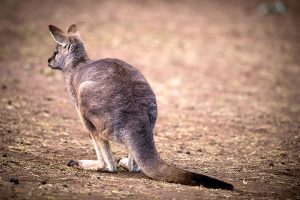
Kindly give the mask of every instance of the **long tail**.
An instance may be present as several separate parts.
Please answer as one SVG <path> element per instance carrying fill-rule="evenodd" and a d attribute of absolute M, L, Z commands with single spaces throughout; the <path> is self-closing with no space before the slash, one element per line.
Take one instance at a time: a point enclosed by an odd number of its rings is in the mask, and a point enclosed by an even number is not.
<path fill-rule="evenodd" d="M 160 157 L 155 147 L 153 139 L 153 134 L 148 132 L 149 128 L 143 128 L 138 130 L 129 137 L 127 141 L 127 145 L 133 155 L 135 160 L 141 168 L 144 173 L 148 176 L 154 179 L 160 180 L 172 183 L 177 183 L 187 185 L 201 185 L 208 188 L 223 189 L 229 190 L 233 190 L 233 185 L 217 179 L 213 178 L 200 174 L 183 170 L 169 165 L 164 162 Z"/>

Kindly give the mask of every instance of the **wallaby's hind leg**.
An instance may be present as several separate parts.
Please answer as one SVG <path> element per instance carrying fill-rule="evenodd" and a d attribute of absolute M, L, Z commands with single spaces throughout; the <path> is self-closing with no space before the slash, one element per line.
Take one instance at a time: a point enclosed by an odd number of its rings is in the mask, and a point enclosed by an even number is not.
<path fill-rule="evenodd" d="M 105 169 L 105 163 L 101 155 L 101 152 L 98 144 L 96 140 L 91 133 L 90 136 L 92 140 L 96 152 L 97 158 L 97 160 L 71 160 L 68 164 L 68 166 L 77 168 L 82 169 L 88 170 L 92 170 L 96 171 L 97 170 L 101 170 Z"/>
<path fill-rule="evenodd" d="M 133 157 L 130 151 L 128 157 L 129 158 L 123 158 L 119 161 L 119 165 L 129 170 L 129 171 L 136 172 L 140 172 L 141 170 L 137 163 L 136 162 L 133 158 Z M 150 105 L 151 109 L 148 114 L 149 114 L 150 125 L 152 133 L 154 130 L 154 128 L 157 116 L 157 111 L 156 104 L 152 104 Z"/>
<path fill-rule="evenodd" d="M 119 161 L 119 165 L 127 169 L 132 172 L 140 172 L 141 170 L 140 168 L 133 158 L 132 154 L 129 152 L 128 158 L 123 158 Z"/>
<path fill-rule="evenodd" d="M 98 160 L 71 160 L 67 165 L 71 167 L 74 167 L 79 169 L 92 170 L 96 170 L 94 171 L 101 170 L 106 170 L 110 172 L 116 172 L 117 168 L 115 164 L 114 159 L 111 152 L 109 142 L 105 140 L 99 138 L 95 140 L 92 136 L 92 139 L 96 152 Z"/>
<path fill-rule="evenodd" d="M 97 136 L 96 140 L 100 148 L 101 154 L 104 161 L 108 170 L 108 171 L 112 172 L 116 172 L 117 170 L 117 168 L 114 160 L 113 155 L 111 151 L 109 141 L 103 139 L 98 136 Z"/>
<path fill-rule="evenodd" d="M 96 151 L 97 157 L 98 160 L 71 160 L 68 164 L 68 166 L 77 168 L 81 169 L 92 170 L 106 170 L 110 172 L 116 172 L 117 168 L 115 164 L 114 159 L 111 152 L 109 142 L 106 140 L 101 139 L 98 135 L 96 137 L 91 134 L 90 135 L 91 137 Z"/>

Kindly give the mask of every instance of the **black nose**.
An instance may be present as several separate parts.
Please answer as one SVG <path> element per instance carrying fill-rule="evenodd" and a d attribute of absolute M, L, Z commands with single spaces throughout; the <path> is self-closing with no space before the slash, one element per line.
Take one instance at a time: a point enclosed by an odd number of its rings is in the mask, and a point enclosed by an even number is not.
<path fill-rule="evenodd" d="M 48 63 L 51 62 L 51 58 L 49 58 L 48 61 Z"/>

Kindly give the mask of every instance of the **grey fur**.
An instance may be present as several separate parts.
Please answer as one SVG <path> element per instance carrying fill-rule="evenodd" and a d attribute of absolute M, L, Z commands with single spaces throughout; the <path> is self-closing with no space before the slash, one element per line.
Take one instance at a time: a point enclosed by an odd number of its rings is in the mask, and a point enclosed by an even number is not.
<path fill-rule="evenodd" d="M 133 170 L 137 170 L 139 165 L 144 173 L 150 177 L 155 179 L 184 184 L 193 185 L 201 184 L 207 187 L 233 189 L 233 185 L 199 174 L 186 171 L 167 165 L 160 157 L 155 147 L 153 136 L 153 131 L 157 116 L 157 106 L 155 96 L 150 86 L 142 74 L 134 67 L 120 60 L 108 58 L 95 61 L 90 61 L 84 48 L 84 44 L 80 36 L 76 25 L 71 25 L 68 30 L 68 35 L 65 34 L 59 29 L 50 24 L 49 29 L 53 37 L 58 43 L 54 55 L 47 61 L 50 68 L 62 70 L 65 77 L 67 89 L 74 103 L 80 117 L 83 123 L 88 130 L 93 140 L 99 162 L 96 166 L 103 166 L 103 161 L 108 171 L 115 171 L 116 169 L 111 151 L 110 152 L 109 141 L 125 144 L 130 152 L 129 159 L 123 160 L 128 169 Z M 85 168 L 83 163 L 89 162 L 85 160 L 81 162 L 74 161 L 69 165 Z M 90 161 L 89 164 L 95 166 L 95 161 Z M 102 158 L 98 157 L 101 153 Z"/>

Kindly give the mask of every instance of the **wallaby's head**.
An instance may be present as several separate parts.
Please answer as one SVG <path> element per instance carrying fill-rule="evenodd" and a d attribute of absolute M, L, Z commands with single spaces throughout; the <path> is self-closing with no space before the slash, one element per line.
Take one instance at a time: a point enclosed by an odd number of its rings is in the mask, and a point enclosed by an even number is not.
<path fill-rule="evenodd" d="M 52 25 L 49 25 L 49 30 L 57 45 L 52 56 L 48 60 L 48 66 L 54 69 L 58 69 L 62 70 L 68 65 L 75 65 L 78 63 L 87 59 L 87 55 L 85 51 L 84 44 L 83 40 L 81 38 L 76 25 L 74 24 L 73 24 L 69 26 L 67 33 L 65 33 L 60 29 Z"/>

